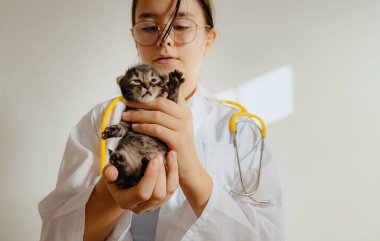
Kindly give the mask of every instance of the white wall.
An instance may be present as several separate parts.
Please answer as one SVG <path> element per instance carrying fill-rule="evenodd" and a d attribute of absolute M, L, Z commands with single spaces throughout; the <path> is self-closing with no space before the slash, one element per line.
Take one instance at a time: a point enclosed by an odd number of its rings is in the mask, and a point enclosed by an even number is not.
<path fill-rule="evenodd" d="M 203 84 L 215 93 L 229 90 L 240 84 L 259 79 L 285 66 L 291 67 L 292 79 L 290 88 L 292 108 L 285 115 L 269 124 L 269 143 L 282 180 L 285 204 L 287 241 L 319 240 L 380 240 L 379 178 L 380 161 L 378 149 L 380 134 L 380 98 L 378 94 L 380 87 L 380 30 L 380 0 L 333 0 L 239 1 L 215 0 L 220 38 L 213 52 L 206 61 L 202 73 Z M 129 0 L 100 1 L 96 0 L 67 1 L 49 0 L 0 0 L 0 162 L 0 240 L 38 240 L 41 222 L 37 211 L 37 202 L 54 187 L 66 139 L 70 130 L 85 112 L 97 103 L 117 95 L 117 89 L 114 80 L 127 66 L 136 62 L 136 56 L 128 29 L 130 25 Z M 275 113 L 283 108 L 280 104 L 260 114 Z M 266 88 L 265 94 L 275 100 L 279 97 Z M 255 104 L 265 107 L 264 98 L 255 98 Z"/>

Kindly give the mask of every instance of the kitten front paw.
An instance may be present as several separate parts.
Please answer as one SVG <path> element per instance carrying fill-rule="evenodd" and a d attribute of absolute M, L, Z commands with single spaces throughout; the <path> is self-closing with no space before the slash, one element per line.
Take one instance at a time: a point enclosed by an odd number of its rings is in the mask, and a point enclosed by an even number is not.
<path fill-rule="evenodd" d="M 184 82 L 186 80 L 183 77 L 183 73 L 180 71 L 176 69 L 175 70 L 169 73 L 169 81 L 171 81 L 177 83 L 178 86 Z"/>
<path fill-rule="evenodd" d="M 175 102 L 177 102 L 178 98 L 179 87 L 185 80 L 183 77 L 183 73 L 178 70 L 174 70 L 174 71 L 169 73 L 169 79 L 167 85 L 168 92 L 168 96 L 167 98 Z"/>
<path fill-rule="evenodd" d="M 107 139 L 112 137 L 116 137 L 120 131 L 121 130 L 120 126 L 116 125 L 112 125 L 114 126 L 106 127 L 102 134 L 102 139 L 106 140 Z"/>

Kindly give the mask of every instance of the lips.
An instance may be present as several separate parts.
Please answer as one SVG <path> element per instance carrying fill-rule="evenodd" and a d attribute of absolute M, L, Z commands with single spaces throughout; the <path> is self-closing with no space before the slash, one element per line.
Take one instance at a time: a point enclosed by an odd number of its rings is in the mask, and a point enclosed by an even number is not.
<path fill-rule="evenodd" d="M 154 61 L 160 64 L 169 64 L 175 61 L 176 60 L 178 59 L 173 56 L 169 55 L 161 55 L 157 57 Z"/>

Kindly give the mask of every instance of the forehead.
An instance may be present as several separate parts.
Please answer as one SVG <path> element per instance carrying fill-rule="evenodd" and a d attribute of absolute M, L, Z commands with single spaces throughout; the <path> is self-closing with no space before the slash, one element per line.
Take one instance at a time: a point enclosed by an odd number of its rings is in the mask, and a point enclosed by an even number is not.
<path fill-rule="evenodd" d="M 131 73 L 132 76 L 139 78 L 154 77 L 158 75 L 158 74 L 154 69 L 142 68 L 137 68 L 139 69 L 134 69 Z"/>
<path fill-rule="evenodd" d="M 139 0 L 137 6 L 136 10 L 135 19 L 137 21 L 147 19 L 166 22 L 174 11 L 177 0 Z M 186 17 L 194 20 L 197 22 L 203 21 L 203 12 L 197 0 L 182 0 L 180 5 L 178 17 Z"/>

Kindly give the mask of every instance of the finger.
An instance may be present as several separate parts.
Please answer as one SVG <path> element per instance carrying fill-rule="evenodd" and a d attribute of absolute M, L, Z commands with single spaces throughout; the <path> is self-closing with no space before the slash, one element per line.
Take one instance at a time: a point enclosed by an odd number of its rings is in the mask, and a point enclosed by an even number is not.
<path fill-rule="evenodd" d="M 177 189 L 179 185 L 178 165 L 177 158 L 177 154 L 176 152 L 172 150 L 167 155 L 168 168 L 166 184 L 166 189 L 167 195 L 169 195 L 171 196 Z"/>
<path fill-rule="evenodd" d="M 140 203 L 149 200 L 151 197 L 157 182 L 159 175 L 158 170 L 163 161 L 161 156 L 160 156 L 153 158 L 149 163 L 144 174 L 144 175 L 139 182 L 135 187 L 137 192 L 137 198 L 136 202 Z"/>
<path fill-rule="evenodd" d="M 161 97 L 159 97 L 148 103 L 132 102 L 126 102 L 127 106 L 134 108 L 139 108 L 149 110 L 158 110 L 176 118 L 183 118 L 184 116 L 183 112 L 178 104 L 168 99 Z"/>
<path fill-rule="evenodd" d="M 189 105 L 185 98 L 184 99 L 183 95 L 179 94 L 177 102 L 178 106 L 180 106 L 180 108 L 186 111 L 191 114 L 192 113 Z"/>
<path fill-rule="evenodd" d="M 103 171 L 103 175 L 106 181 L 110 183 L 115 182 L 118 176 L 118 171 L 116 167 L 110 164 L 108 164 L 104 167 Z"/>
<path fill-rule="evenodd" d="M 155 124 L 132 124 L 132 129 L 137 132 L 148 135 L 154 137 L 155 137 L 166 143 L 170 148 L 170 149 L 174 149 L 173 147 L 174 145 L 173 140 L 175 141 L 179 139 L 176 136 L 176 131 L 171 130 L 163 126 Z"/>
<path fill-rule="evenodd" d="M 162 163 L 159 168 L 159 174 L 157 182 L 155 187 L 151 198 L 155 201 L 159 202 L 165 199 L 166 195 L 166 174 L 164 165 Z"/>
<path fill-rule="evenodd" d="M 148 201 L 140 203 L 138 205 L 135 211 L 143 212 L 144 211 L 152 211 L 161 205 L 159 204 L 164 201 L 166 197 L 166 175 L 164 165 L 160 165 L 159 170 L 159 175 L 153 192 L 151 197 Z"/>
<path fill-rule="evenodd" d="M 159 158 L 153 158 L 149 163 L 147 167 L 143 177 L 137 185 L 127 189 L 120 189 L 114 184 L 108 184 L 109 189 L 111 193 L 117 201 L 122 208 L 132 210 L 137 207 L 138 204 L 149 200 L 153 192 L 158 176 L 158 169 L 160 161 Z"/>
<path fill-rule="evenodd" d="M 180 126 L 178 122 L 178 119 L 163 112 L 159 111 L 154 111 L 138 110 L 140 111 L 127 112 L 123 113 L 122 119 L 125 121 L 136 123 L 158 124 L 166 127 L 172 130 L 176 130 L 180 128 Z"/>
<path fill-rule="evenodd" d="M 179 186 L 179 180 L 178 169 L 177 156 L 176 152 L 172 150 L 167 155 L 168 171 L 166 175 L 166 195 L 165 199 L 161 201 L 153 207 L 149 209 L 145 210 L 148 212 L 151 212 L 165 204 L 171 197 L 178 188 Z"/>
<path fill-rule="evenodd" d="M 184 107 L 184 106 L 188 107 L 188 104 L 182 95 L 179 95 L 178 98 L 177 104 L 180 106 Z"/>

